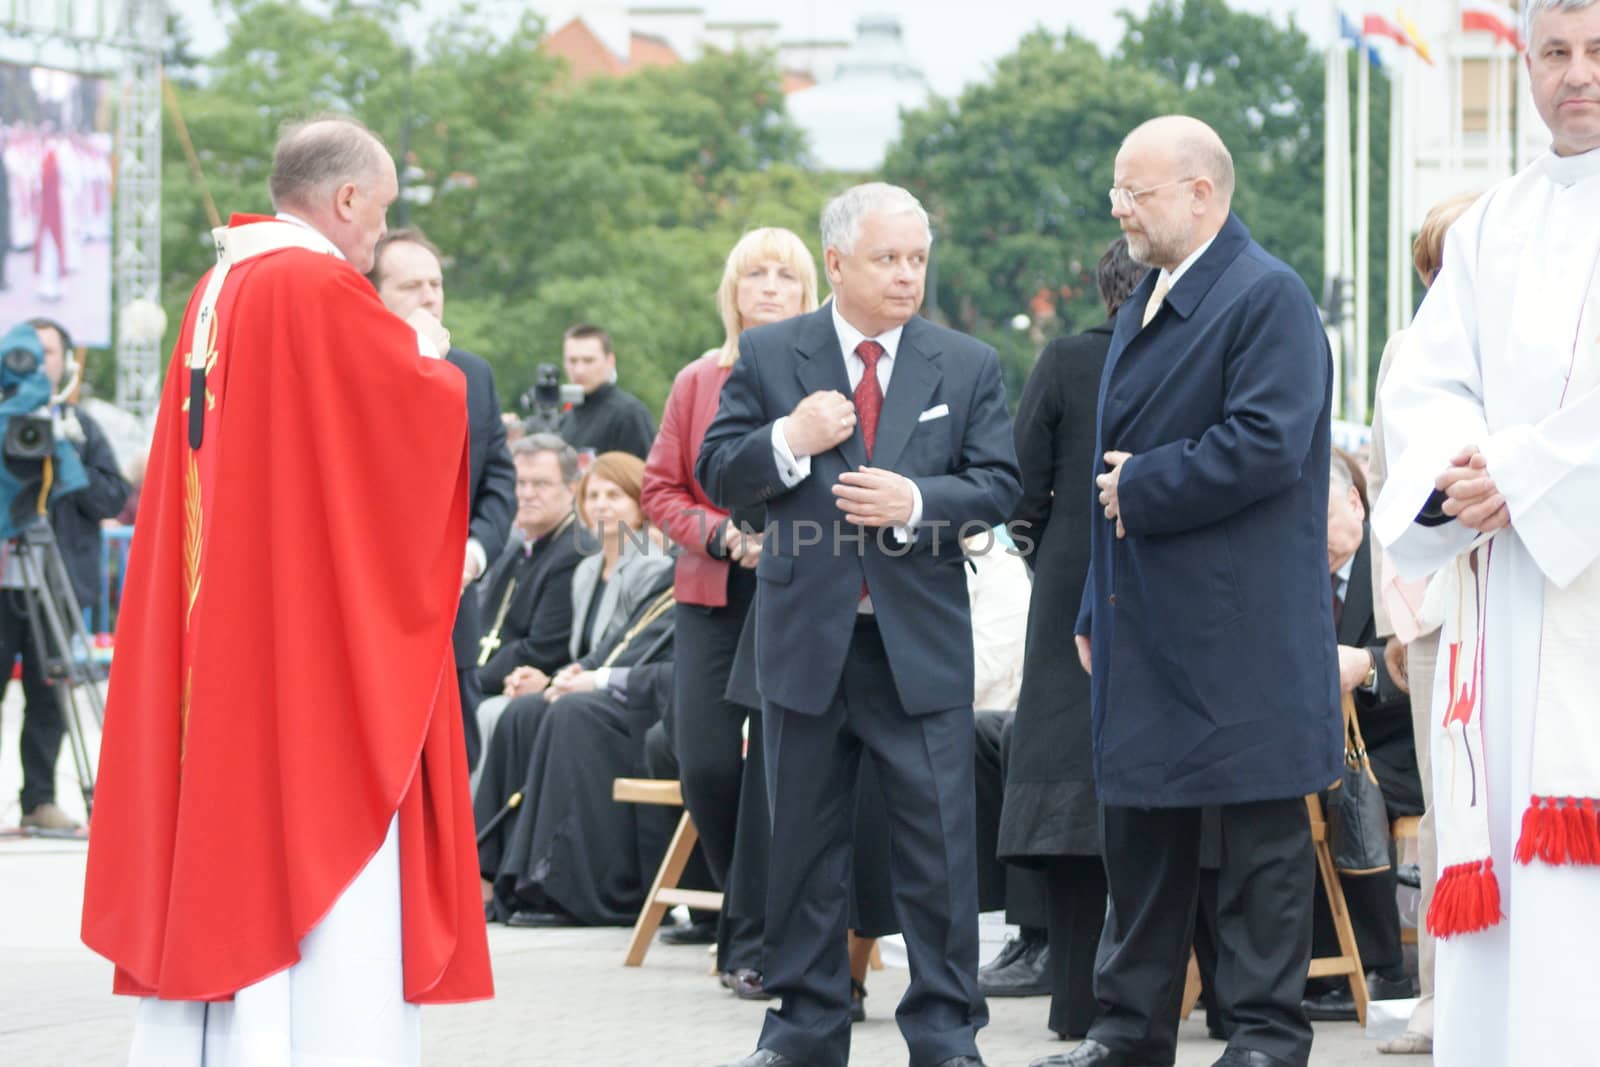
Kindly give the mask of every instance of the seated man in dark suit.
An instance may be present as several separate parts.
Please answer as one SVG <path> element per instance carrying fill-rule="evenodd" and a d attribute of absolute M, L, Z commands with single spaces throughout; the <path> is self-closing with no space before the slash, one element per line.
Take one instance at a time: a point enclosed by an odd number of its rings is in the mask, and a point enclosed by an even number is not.
<path fill-rule="evenodd" d="M 826 205 L 821 229 L 832 302 L 817 312 L 746 331 L 695 472 L 713 503 L 728 510 L 766 503 L 768 518 L 753 610 L 773 848 L 769 857 L 763 985 L 782 1000 L 767 1016 L 758 1049 L 738 1067 L 842 1067 L 849 1060 L 850 974 L 845 938 L 855 784 L 863 753 L 872 759 L 893 830 L 890 880 L 911 966 L 911 982 L 896 1015 L 914 1067 L 978 1067 L 975 1033 L 988 1019 L 977 985 L 972 633 L 960 536 L 1008 517 L 1021 489 L 997 355 L 992 348 L 919 317 L 931 236 L 925 211 L 906 190 L 877 183 L 854 187 Z"/>
<path fill-rule="evenodd" d="M 1376 636 L 1371 579 L 1371 535 L 1366 523 L 1367 508 L 1352 458 L 1336 449 L 1330 467 L 1328 546 L 1342 690 L 1351 693 L 1368 754 L 1385 799 L 1390 819 L 1423 813 L 1423 801 L 1408 696 L 1390 676 L 1384 660 L 1384 642 Z M 1372 999 L 1402 999 L 1413 995 L 1412 984 L 1403 967 L 1394 868 L 1373 874 L 1340 876 Z M 1345 978 L 1309 985 L 1305 1011 L 1314 1020 L 1355 1020 L 1355 1003 Z M 1319 903 L 1314 915 L 1314 953 L 1319 956 L 1338 955 L 1337 943 L 1318 882 Z"/>
<path fill-rule="evenodd" d="M 477 721 L 483 737 L 489 737 L 504 700 L 505 679 L 518 667 L 532 667 L 549 676 L 571 659 L 568 646 L 573 616 L 571 588 L 574 573 L 585 552 L 586 533 L 574 514 L 575 488 L 579 475 L 577 452 L 554 434 L 541 433 L 523 436 L 511 447 L 516 470 L 516 523 L 506 549 L 482 583 L 482 638 L 476 662 L 477 681 L 486 697 L 477 707 Z"/>

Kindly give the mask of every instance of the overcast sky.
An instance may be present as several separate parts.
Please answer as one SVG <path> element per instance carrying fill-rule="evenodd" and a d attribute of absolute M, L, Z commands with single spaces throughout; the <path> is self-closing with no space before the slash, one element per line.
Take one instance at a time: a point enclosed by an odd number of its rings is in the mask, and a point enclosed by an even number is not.
<path fill-rule="evenodd" d="M 1150 0 L 857 0 L 701 0 L 710 18 L 718 19 L 774 19 L 781 22 L 785 39 L 847 39 L 853 37 L 856 20 L 866 14 L 896 13 L 902 21 L 907 47 L 938 93 L 951 96 L 968 82 L 984 79 L 994 60 L 1012 51 L 1023 34 L 1040 25 L 1058 32 L 1070 27 L 1109 49 L 1119 40 L 1121 24 L 1114 13 L 1121 8 L 1143 13 Z M 1325 40 L 1334 0 L 1231 0 L 1232 7 L 1269 14 L 1282 24 L 1292 14 L 1314 40 Z M 224 31 L 209 0 L 168 0 L 169 7 L 185 17 L 199 50 L 210 53 L 222 44 Z M 512 0 L 488 0 L 498 10 L 527 7 L 545 11 L 571 8 L 571 0 L 553 5 Z M 423 0 L 424 11 L 438 13 L 456 6 L 452 0 Z M 632 0 L 636 6 L 674 6 L 653 0 Z"/>

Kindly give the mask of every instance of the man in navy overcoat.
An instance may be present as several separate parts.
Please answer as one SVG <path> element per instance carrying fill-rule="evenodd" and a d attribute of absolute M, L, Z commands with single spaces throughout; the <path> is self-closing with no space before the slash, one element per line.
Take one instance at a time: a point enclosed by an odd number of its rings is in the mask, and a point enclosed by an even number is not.
<path fill-rule="evenodd" d="M 1119 311 L 1100 391 L 1092 561 L 1076 628 L 1081 663 L 1091 671 L 1094 768 L 1103 817 L 1110 904 L 1095 985 L 1102 1012 L 1077 1050 L 1039 1062 L 1074 1067 L 1172 1065 L 1198 882 L 1201 807 L 1220 809 L 1218 993 L 1238 1024 L 1219 1065 L 1305 1067 L 1312 1035 L 1300 1007 L 1310 953 L 1313 858 L 1304 795 L 1329 786 L 1340 771 L 1342 744 L 1326 547 L 1331 361 L 1316 306 L 1300 278 L 1257 246 L 1230 207 L 1234 170 L 1226 148 L 1210 128 L 1192 118 L 1168 115 L 1130 133 L 1117 157 L 1111 199 L 1134 258 L 1154 268 Z"/>
<path fill-rule="evenodd" d="M 734 1067 L 845 1067 L 849 1048 L 848 887 L 855 785 L 863 751 L 874 763 L 893 830 L 891 869 L 896 914 L 907 945 L 912 980 L 896 1013 L 914 1067 L 980 1067 L 974 1035 L 988 1017 L 978 990 L 972 639 L 961 536 L 1005 520 L 1021 492 L 999 363 L 994 349 L 918 317 L 930 240 L 927 215 L 911 194 L 894 186 L 871 184 L 850 189 L 824 208 L 821 231 L 833 299 L 816 313 L 747 331 L 698 461 L 696 475 L 715 504 L 732 510 L 765 503 L 768 518 L 755 600 L 756 674 L 761 697 L 772 828 L 763 984 L 782 1004 L 768 1013 L 756 1052 Z"/>

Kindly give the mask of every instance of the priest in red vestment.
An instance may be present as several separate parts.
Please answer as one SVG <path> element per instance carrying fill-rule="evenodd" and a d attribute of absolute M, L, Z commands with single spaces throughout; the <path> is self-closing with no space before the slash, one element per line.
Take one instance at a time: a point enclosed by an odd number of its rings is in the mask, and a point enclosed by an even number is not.
<path fill-rule="evenodd" d="M 298 1060 L 308 1029 L 297 1014 L 312 990 L 299 969 L 350 943 L 345 923 L 374 923 L 340 900 L 376 892 L 398 919 L 370 935 L 396 943 L 392 1019 L 414 1006 L 492 996 L 450 635 L 468 530 L 466 391 L 461 372 L 436 356 L 444 331 L 426 316 L 410 325 L 387 311 L 363 276 L 397 188 L 393 163 L 380 142 L 355 122 L 325 118 L 288 128 L 275 151 L 271 190 L 278 217 L 236 216 L 216 233 L 220 261 L 192 295 L 162 399 L 122 607 L 91 826 L 83 941 L 116 964 L 115 990 L 165 1003 L 232 1001 L 234 1035 L 263 1025 L 246 1018 L 247 992 L 279 983 L 292 997 L 272 995 L 287 1065 Z M 383 975 L 325 985 L 341 998 L 391 995 Z M 219 1005 L 199 1014 L 200 1054 L 217 1063 Z M 145 1040 L 145 1061 L 188 1059 Z M 342 1030 L 339 1005 L 319 1003 L 328 1030 Z M 415 1060 L 415 1041 L 406 1039 L 394 1062 Z"/>

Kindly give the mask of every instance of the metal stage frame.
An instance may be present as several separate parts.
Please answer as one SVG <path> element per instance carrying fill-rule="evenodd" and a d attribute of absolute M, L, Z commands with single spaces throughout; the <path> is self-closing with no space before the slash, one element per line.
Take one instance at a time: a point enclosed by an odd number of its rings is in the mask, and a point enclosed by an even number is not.
<path fill-rule="evenodd" d="M 112 271 L 117 405 L 145 419 L 154 415 L 160 392 L 160 338 L 127 337 L 115 322 L 115 311 L 140 298 L 159 305 L 161 215 L 162 57 L 166 10 L 165 0 L 0 0 L 0 60 L 117 78 L 117 128 Z"/>

